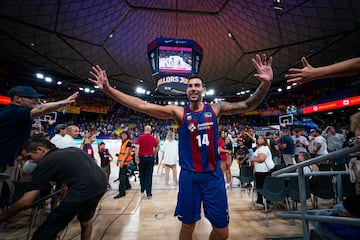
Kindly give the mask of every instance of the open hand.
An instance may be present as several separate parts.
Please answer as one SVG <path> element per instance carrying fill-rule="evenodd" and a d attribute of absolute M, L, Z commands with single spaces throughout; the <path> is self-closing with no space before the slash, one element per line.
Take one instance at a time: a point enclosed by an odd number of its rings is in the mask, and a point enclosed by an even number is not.
<path fill-rule="evenodd" d="M 304 68 L 290 68 L 288 72 L 290 73 L 286 74 L 285 73 L 285 78 L 287 78 L 287 82 L 290 83 L 304 83 L 309 82 L 315 79 L 314 76 L 314 68 L 308 62 L 305 57 L 302 57 L 301 60 L 303 67 Z"/>
<path fill-rule="evenodd" d="M 110 87 L 110 85 L 107 76 L 106 71 L 102 69 L 99 65 L 97 65 L 92 67 L 89 73 L 91 74 L 93 78 L 88 78 L 88 80 L 98 86 L 101 91 L 106 92 Z"/>
<path fill-rule="evenodd" d="M 253 75 L 258 79 L 263 82 L 269 82 L 273 80 L 273 71 L 271 66 L 272 64 L 272 57 L 269 57 L 269 59 L 267 63 L 266 54 L 262 54 L 262 58 L 257 54 L 255 58 L 252 59 L 252 62 L 257 71 L 257 73 Z"/>

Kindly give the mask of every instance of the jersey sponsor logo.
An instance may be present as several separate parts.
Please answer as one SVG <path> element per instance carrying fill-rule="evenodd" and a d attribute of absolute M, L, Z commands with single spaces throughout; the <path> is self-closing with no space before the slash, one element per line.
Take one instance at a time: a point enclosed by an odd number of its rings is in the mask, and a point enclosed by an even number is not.
<path fill-rule="evenodd" d="M 213 124 L 214 126 L 214 123 L 212 122 L 206 122 L 204 123 L 198 124 L 198 130 L 203 130 L 210 129 Z"/>
<path fill-rule="evenodd" d="M 192 116 L 191 115 L 187 115 L 187 119 L 188 121 L 192 119 Z"/>

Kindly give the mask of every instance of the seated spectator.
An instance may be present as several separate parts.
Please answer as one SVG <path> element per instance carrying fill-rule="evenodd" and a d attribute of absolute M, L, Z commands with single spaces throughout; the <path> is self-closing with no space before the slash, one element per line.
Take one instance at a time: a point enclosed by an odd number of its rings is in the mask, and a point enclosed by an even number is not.
<path fill-rule="evenodd" d="M 337 240 L 346 239 L 359 239 L 360 233 L 360 228 L 355 226 L 345 225 L 341 224 L 318 222 L 314 222 L 315 229 L 315 233 L 319 235 L 323 239 Z M 352 196 L 347 198 L 341 203 L 335 205 L 330 212 L 325 210 L 318 213 L 320 215 L 338 216 L 345 217 L 360 218 L 360 207 L 359 203 L 360 199 L 360 195 L 355 195 L 357 196 Z"/>

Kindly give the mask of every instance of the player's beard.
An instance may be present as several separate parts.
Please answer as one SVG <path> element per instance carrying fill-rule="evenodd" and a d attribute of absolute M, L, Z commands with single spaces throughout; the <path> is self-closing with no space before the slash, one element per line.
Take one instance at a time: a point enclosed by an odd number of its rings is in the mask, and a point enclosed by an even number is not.
<path fill-rule="evenodd" d="M 194 94 L 190 94 L 188 97 L 189 102 L 194 103 L 198 103 L 202 101 L 202 95 L 199 93 L 197 93 L 196 96 L 196 98 L 191 97 L 191 95 L 192 95 Z"/>

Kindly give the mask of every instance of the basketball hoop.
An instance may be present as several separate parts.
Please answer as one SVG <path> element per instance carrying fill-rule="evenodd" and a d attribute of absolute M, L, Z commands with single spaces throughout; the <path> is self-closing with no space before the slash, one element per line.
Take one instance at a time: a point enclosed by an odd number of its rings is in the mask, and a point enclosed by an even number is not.
<path fill-rule="evenodd" d="M 46 122 L 50 125 L 53 125 L 55 122 L 56 121 L 52 119 L 48 119 Z"/>
<path fill-rule="evenodd" d="M 49 114 L 47 114 L 38 118 L 38 121 L 42 122 L 46 122 L 47 124 L 51 125 L 55 123 L 57 118 L 57 112 L 53 112 Z"/>
<path fill-rule="evenodd" d="M 289 125 L 293 125 L 293 123 L 294 119 L 293 114 L 287 114 L 289 115 L 285 115 L 279 116 L 279 122 L 280 126 L 284 127 L 285 128 Z"/>

